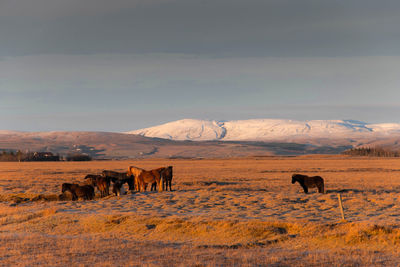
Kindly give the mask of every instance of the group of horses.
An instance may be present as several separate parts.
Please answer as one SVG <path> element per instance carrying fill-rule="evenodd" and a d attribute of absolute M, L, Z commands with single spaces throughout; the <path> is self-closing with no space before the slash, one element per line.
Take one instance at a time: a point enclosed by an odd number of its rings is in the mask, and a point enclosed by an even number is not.
<path fill-rule="evenodd" d="M 149 184 L 151 185 L 151 191 L 156 190 L 160 192 L 164 190 L 168 190 L 172 191 L 172 185 L 173 170 L 172 166 L 156 168 L 157 169 L 147 170 L 134 166 L 130 166 L 127 172 L 118 172 L 110 170 L 103 170 L 101 174 L 87 174 L 84 179 L 86 181 L 82 184 L 64 183 L 62 185 L 62 194 L 60 198 L 68 191 L 72 196 L 72 200 L 76 200 L 80 198 L 87 200 L 95 199 L 95 188 L 97 188 L 102 198 L 109 195 L 109 189 L 112 182 L 112 193 L 118 196 L 122 194 L 123 186 L 127 182 L 130 191 L 137 191 L 141 192 L 146 191 Z M 324 179 L 319 176 L 314 176 L 310 177 L 305 175 L 297 174 L 292 174 L 292 184 L 298 182 L 306 194 L 308 193 L 308 188 L 317 188 L 319 193 L 324 193 Z"/>
<path fill-rule="evenodd" d="M 134 166 L 130 166 L 126 172 L 118 172 L 110 170 L 103 170 L 101 174 L 88 174 L 86 175 L 82 184 L 70 183 L 63 183 L 60 198 L 62 198 L 67 191 L 72 196 L 72 200 L 76 200 L 80 198 L 86 200 L 92 200 L 95 196 L 95 187 L 100 192 L 100 196 L 103 197 L 110 195 L 109 190 L 112 183 L 112 193 L 118 196 L 123 194 L 123 185 L 128 183 L 129 191 L 137 191 L 141 192 L 146 191 L 148 185 L 151 184 L 151 191 L 158 189 L 159 193 L 164 190 L 168 191 L 168 187 L 171 192 L 172 190 L 172 184 L 173 170 L 172 166 L 156 168 L 157 169 L 147 170 Z"/>

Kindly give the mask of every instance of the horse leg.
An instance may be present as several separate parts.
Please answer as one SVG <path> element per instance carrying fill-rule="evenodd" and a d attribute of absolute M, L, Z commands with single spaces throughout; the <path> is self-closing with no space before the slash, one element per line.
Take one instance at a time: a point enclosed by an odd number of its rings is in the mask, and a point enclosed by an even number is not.
<path fill-rule="evenodd" d="M 151 191 L 156 191 L 156 183 L 152 183 L 151 187 Z"/>
<path fill-rule="evenodd" d="M 308 189 L 307 186 L 303 185 L 302 184 L 303 189 L 306 194 L 308 193 Z"/>
<path fill-rule="evenodd" d="M 156 181 L 158 187 L 158 191 L 161 192 L 163 191 L 163 182 L 160 178 L 158 181 L 157 179 L 157 183 Z"/>
<path fill-rule="evenodd" d="M 319 186 L 318 185 L 318 189 L 319 193 L 324 193 L 324 185 L 323 184 Z"/>
<path fill-rule="evenodd" d="M 115 184 L 116 192 L 116 196 L 120 196 L 121 192 L 121 188 L 123 186 L 120 184 Z"/>
<path fill-rule="evenodd" d="M 103 197 L 103 193 L 101 189 L 97 184 L 96 186 L 97 188 L 100 193 L 100 196 Z"/>
<path fill-rule="evenodd" d="M 140 191 L 140 185 L 138 180 L 136 176 L 135 177 L 134 183 L 135 185 L 135 189 L 136 191 Z"/>
<path fill-rule="evenodd" d="M 163 190 L 163 182 L 162 175 L 158 176 L 155 176 L 154 178 L 154 182 L 153 182 L 155 185 L 157 189 L 158 187 L 158 192 L 164 191 Z"/>
<path fill-rule="evenodd" d="M 138 187 L 139 185 L 139 191 L 142 192 L 146 190 L 145 185 L 146 184 L 142 181 L 140 181 Z"/>
<path fill-rule="evenodd" d="M 107 197 L 109 194 L 109 187 L 108 184 L 105 188 L 105 193 Z"/>
<path fill-rule="evenodd" d="M 147 190 L 147 183 L 143 182 L 142 187 L 143 190 L 141 191 L 146 192 Z"/>
<path fill-rule="evenodd" d="M 133 182 L 131 178 L 130 177 L 127 181 L 129 188 L 130 191 L 133 191 L 134 190 L 134 186 Z"/>

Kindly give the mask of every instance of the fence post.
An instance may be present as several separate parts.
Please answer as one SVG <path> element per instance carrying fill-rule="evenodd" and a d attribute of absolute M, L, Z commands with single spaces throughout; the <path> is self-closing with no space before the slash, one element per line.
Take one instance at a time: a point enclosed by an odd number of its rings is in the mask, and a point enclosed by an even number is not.
<path fill-rule="evenodd" d="M 341 195 L 339 192 L 338 196 L 339 206 L 341 212 L 342 220 L 346 220 L 345 219 L 343 208 Z"/>

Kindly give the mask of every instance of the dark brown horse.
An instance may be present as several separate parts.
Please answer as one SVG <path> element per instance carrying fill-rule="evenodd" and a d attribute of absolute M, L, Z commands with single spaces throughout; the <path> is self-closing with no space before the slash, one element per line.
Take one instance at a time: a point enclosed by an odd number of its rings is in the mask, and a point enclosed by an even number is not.
<path fill-rule="evenodd" d="M 109 191 L 110 183 L 111 178 L 107 177 L 104 177 L 100 175 L 87 174 L 89 175 L 86 175 L 85 180 L 87 180 L 87 183 L 95 187 L 100 191 L 101 197 L 104 197 L 109 195 Z"/>
<path fill-rule="evenodd" d="M 115 180 L 114 182 L 113 180 L 113 185 L 112 192 L 117 196 L 121 196 L 119 195 L 124 194 L 124 193 L 120 191 L 124 191 L 123 188 L 123 183 L 121 181 L 117 180 Z M 126 195 L 126 192 L 125 193 Z"/>
<path fill-rule="evenodd" d="M 90 185 L 82 185 L 67 183 L 63 183 L 62 186 L 62 193 L 69 192 L 70 192 L 72 196 L 72 200 L 76 200 L 79 198 L 81 198 L 85 200 L 90 200 L 94 199 L 95 194 L 94 193 L 94 187 Z"/>
<path fill-rule="evenodd" d="M 119 172 L 108 170 L 103 170 L 102 172 L 102 176 L 111 178 L 114 183 L 118 180 L 118 181 L 123 184 L 128 182 L 129 190 L 133 190 L 135 189 L 134 182 L 134 176 L 132 175 L 128 172 Z"/>
<path fill-rule="evenodd" d="M 165 185 L 165 190 L 168 191 L 168 187 L 169 185 L 169 190 L 172 191 L 171 184 L 172 184 L 173 172 L 173 167 L 171 166 L 167 166 L 163 173 L 163 189 Z"/>
<path fill-rule="evenodd" d="M 318 188 L 318 192 L 320 193 L 324 193 L 324 180 L 322 177 L 318 176 L 314 176 L 310 177 L 305 175 L 297 174 L 293 174 L 292 177 L 292 184 L 293 184 L 297 181 L 301 186 L 306 194 L 308 193 L 308 188 Z"/>
<path fill-rule="evenodd" d="M 172 183 L 173 171 L 172 166 L 167 166 L 169 167 L 165 167 L 161 174 L 162 176 L 163 186 L 163 190 L 169 191 L 168 190 L 168 185 L 171 192 L 172 191 L 171 184 Z M 153 183 L 151 189 L 151 191 L 156 191 L 156 183 Z"/>

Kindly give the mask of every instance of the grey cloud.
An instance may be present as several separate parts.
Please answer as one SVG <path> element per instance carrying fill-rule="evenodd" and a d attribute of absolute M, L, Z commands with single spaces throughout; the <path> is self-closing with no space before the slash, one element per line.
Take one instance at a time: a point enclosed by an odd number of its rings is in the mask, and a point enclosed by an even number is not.
<path fill-rule="evenodd" d="M 0 91 L 2 95 L 1 102 L 34 100 L 59 107 L 77 107 L 100 110 L 104 108 L 115 109 L 122 107 L 132 110 L 159 107 L 168 108 L 166 104 L 207 108 L 213 106 L 224 106 L 234 104 L 252 105 L 291 104 L 302 103 L 306 105 L 318 103 L 327 105 L 335 103 L 344 104 L 391 104 L 400 97 L 398 69 L 400 68 L 400 57 L 306 58 L 216 58 L 158 54 L 156 55 L 89 55 L 83 56 L 49 55 L 18 57 L 0 61 Z"/>
<path fill-rule="evenodd" d="M 94 16 L 114 13 L 126 9 L 130 9 L 138 7 L 171 2 L 176 0 L 115 0 L 113 1 L 105 0 L 31 0 L 2 0 L 0 4 L 0 17 L 14 17 L 27 18 L 39 20 L 44 20 L 61 18 L 65 17 L 88 16 Z"/>
<path fill-rule="evenodd" d="M 203 1 L 178 0 L 174 1 L 150 1 L 150 5 L 142 1 L 69 1 L 38 0 L 34 7 L 26 1 L 19 1 L 36 11 L 30 16 L 0 16 L 0 33 L 1 39 L 0 56 L 8 56 L 49 53 L 64 54 L 129 53 L 185 53 L 225 57 L 230 56 L 346 56 L 369 55 L 399 55 L 400 31 L 398 27 L 400 20 L 398 13 L 400 2 L 392 1 L 352 0 L 348 1 L 284 0 L 265 1 L 251 0 L 243 1 L 231 0 L 213 1 L 209 0 Z M 0 8 L 0 12 L 13 14 L 23 10 L 23 5 L 12 8 Z"/>
<path fill-rule="evenodd" d="M 347 118 L 371 121 L 397 121 L 399 92 L 400 45 L 399 14 L 400 2 L 392 0 L 385 1 L 365 0 L 334 1 L 312 0 L 135 0 L 1 0 L 0 8 L 0 126 L 11 129 L 75 129 L 104 129 L 104 121 L 112 121 L 113 129 L 132 130 L 124 126 L 127 118 L 139 128 L 186 117 L 214 119 L 242 119 L 258 117 L 281 117 L 297 119 L 338 119 Z M 41 125 L 34 123 L 42 117 Z"/>

